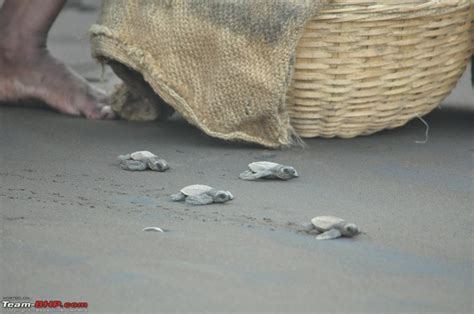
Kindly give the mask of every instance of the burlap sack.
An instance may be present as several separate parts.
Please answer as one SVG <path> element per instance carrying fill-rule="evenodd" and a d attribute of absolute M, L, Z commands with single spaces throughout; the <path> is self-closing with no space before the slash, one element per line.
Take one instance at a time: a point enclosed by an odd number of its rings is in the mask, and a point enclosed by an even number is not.
<path fill-rule="evenodd" d="M 104 0 L 99 22 L 91 27 L 92 53 L 99 61 L 112 63 L 113 68 L 126 66 L 129 70 L 138 72 L 154 91 L 186 119 L 209 135 L 227 140 L 243 140 L 274 148 L 294 143 L 296 136 L 291 127 L 286 107 L 286 94 L 291 77 L 296 45 L 308 18 L 316 14 L 323 0 L 246 0 Z M 129 86 L 135 76 L 117 72 Z"/>

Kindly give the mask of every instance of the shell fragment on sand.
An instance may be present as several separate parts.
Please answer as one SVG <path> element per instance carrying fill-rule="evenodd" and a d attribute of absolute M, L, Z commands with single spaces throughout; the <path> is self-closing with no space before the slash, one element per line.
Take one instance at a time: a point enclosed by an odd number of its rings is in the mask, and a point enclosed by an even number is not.
<path fill-rule="evenodd" d="M 162 232 L 163 234 L 164 230 L 158 227 L 145 227 L 147 228 L 143 228 L 142 231 L 146 231 L 161 232 Z"/>
<path fill-rule="evenodd" d="M 299 176 L 295 168 L 291 166 L 284 165 L 273 162 L 265 161 L 259 161 L 257 162 L 253 162 L 248 165 L 248 169 L 240 174 L 239 178 L 243 180 L 247 180 L 251 181 L 261 179 L 272 179 L 289 180 L 295 178 Z"/>
<path fill-rule="evenodd" d="M 148 151 L 138 151 L 130 154 L 121 155 L 117 156 L 120 161 L 120 167 L 125 170 L 138 171 L 143 171 L 149 169 L 154 171 L 163 172 L 169 169 L 168 163 L 163 159 L 161 159 L 154 154 Z"/>
<path fill-rule="evenodd" d="M 191 205 L 205 205 L 215 203 L 224 203 L 235 198 L 230 191 L 218 190 L 212 187 L 205 185 L 196 184 L 187 186 L 181 189 L 178 193 L 171 195 L 171 201 L 184 201 Z"/>

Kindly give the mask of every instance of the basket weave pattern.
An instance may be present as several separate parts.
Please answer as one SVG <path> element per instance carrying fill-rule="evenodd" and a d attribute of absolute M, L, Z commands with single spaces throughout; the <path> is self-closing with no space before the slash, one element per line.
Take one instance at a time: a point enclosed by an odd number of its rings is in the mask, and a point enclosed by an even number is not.
<path fill-rule="evenodd" d="M 455 86 L 469 60 L 472 42 L 470 34 L 471 20 L 470 0 L 416 0 L 386 1 L 334 0 L 308 23 L 297 48 L 293 80 L 288 93 L 288 107 L 293 127 L 301 137 L 351 137 L 370 134 L 388 128 L 394 128 L 405 124 L 412 118 L 426 114 L 439 105 Z"/>

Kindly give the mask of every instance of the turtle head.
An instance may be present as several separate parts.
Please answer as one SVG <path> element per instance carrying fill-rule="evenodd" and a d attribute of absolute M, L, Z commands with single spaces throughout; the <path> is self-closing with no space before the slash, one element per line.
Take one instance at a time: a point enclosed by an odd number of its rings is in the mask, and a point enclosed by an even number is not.
<path fill-rule="evenodd" d="M 214 197 L 214 202 L 217 203 L 222 203 L 233 199 L 234 198 L 232 194 L 228 191 L 217 191 Z"/>
<path fill-rule="evenodd" d="M 150 169 L 161 172 L 165 171 L 170 168 L 169 167 L 168 163 L 163 159 L 154 158 L 150 158 L 148 161 L 148 166 L 149 164 Z"/>
<path fill-rule="evenodd" d="M 279 170 L 278 177 L 282 178 L 283 179 L 289 179 L 293 178 L 298 177 L 298 174 L 295 168 L 290 166 L 282 166 Z"/>
<path fill-rule="evenodd" d="M 346 223 L 341 230 L 343 235 L 347 237 L 352 237 L 360 233 L 360 231 L 357 225 L 353 223 Z"/>

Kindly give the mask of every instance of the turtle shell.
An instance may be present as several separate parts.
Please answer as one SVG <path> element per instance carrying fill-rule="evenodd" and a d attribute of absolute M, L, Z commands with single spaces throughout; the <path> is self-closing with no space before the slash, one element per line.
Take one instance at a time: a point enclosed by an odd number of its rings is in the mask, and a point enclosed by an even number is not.
<path fill-rule="evenodd" d="M 248 168 L 253 172 L 265 171 L 273 168 L 277 166 L 279 166 L 279 164 L 277 163 L 265 161 L 260 161 L 256 162 L 253 162 L 248 165 Z"/>
<path fill-rule="evenodd" d="M 326 231 L 331 229 L 336 225 L 344 222 L 346 221 L 342 219 L 337 217 L 331 216 L 316 216 L 318 217 L 314 217 L 311 221 L 317 230 L 322 231 Z"/>
<path fill-rule="evenodd" d="M 214 188 L 211 187 L 206 185 L 201 185 L 198 184 L 194 185 L 190 185 L 183 188 L 180 192 L 186 195 L 187 196 L 197 196 L 214 189 Z"/>
<path fill-rule="evenodd" d="M 157 157 L 156 155 L 148 151 L 138 151 L 131 154 L 130 153 L 131 159 L 136 160 L 140 160 L 138 161 L 144 160 L 155 157 Z"/>

